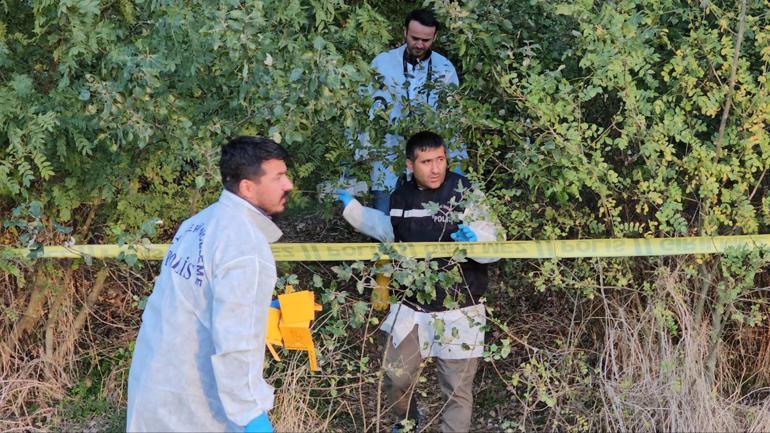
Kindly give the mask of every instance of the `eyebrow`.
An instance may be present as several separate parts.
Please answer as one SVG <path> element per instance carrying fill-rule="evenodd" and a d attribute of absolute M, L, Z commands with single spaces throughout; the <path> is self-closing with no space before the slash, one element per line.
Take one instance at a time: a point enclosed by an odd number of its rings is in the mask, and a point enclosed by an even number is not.
<path fill-rule="evenodd" d="M 433 160 L 445 158 L 444 156 L 440 156 L 436 157 L 422 160 L 419 162 L 426 162 L 433 161 Z"/>

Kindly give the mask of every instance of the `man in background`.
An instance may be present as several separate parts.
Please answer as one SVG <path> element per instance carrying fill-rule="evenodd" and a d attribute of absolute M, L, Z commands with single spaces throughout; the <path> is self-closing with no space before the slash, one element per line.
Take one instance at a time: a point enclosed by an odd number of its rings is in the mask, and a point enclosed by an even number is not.
<path fill-rule="evenodd" d="M 369 88 L 374 103 L 370 112 L 370 118 L 379 107 L 389 111 L 389 124 L 395 124 L 399 120 L 413 114 L 413 108 L 419 104 L 425 104 L 436 110 L 440 103 L 441 89 L 450 85 L 459 86 L 458 75 L 453 65 L 447 58 L 432 49 L 440 28 L 440 24 L 431 9 L 418 9 L 409 13 L 405 18 L 404 31 L 404 44 L 397 48 L 381 53 L 375 57 L 371 65 L 382 80 Z M 383 212 L 387 211 L 389 197 L 395 186 L 398 176 L 392 166 L 400 147 L 401 136 L 388 133 L 385 137 L 384 147 L 393 151 L 386 154 L 384 158 L 373 160 L 370 174 L 374 208 Z M 448 155 L 454 159 L 467 159 L 465 150 Z M 362 133 L 359 137 L 364 147 L 369 146 L 368 137 Z M 357 154 L 366 153 L 363 148 Z"/>

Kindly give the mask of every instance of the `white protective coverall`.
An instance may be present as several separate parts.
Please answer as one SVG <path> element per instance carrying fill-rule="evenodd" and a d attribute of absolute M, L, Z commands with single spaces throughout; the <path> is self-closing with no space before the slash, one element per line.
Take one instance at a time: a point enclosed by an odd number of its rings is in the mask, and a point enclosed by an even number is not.
<path fill-rule="evenodd" d="M 448 59 L 433 50 L 428 58 L 413 65 L 404 61 L 405 44 L 397 48 L 381 53 L 373 59 L 371 66 L 382 78 L 385 88 L 377 89 L 375 85 L 370 87 L 370 95 L 375 101 L 370 114 L 371 118 L 378 104 L 383 104 L 385 109 L 390 109 L 389 121 L 392 124 L 407 116 L 409 108 L 403 106 L 402 99 L 417 104 L 426 103 L 435 109 L 439 103 L 439 88 L 459 84 L 458 76 L 454 67 Z M 373 161 L 371 175 L 372 189 L 393 191 L 399 176 L 395 173 L 392 164 L 400 147 L 400 136 L 386 133 L 384 146 L 390 148 L 394 148 L 394 152 L 386 157 L 388 162 Z M 356 150 L 356 158 L 363 158 L 369 156 L 366 147 L 370 146 L 367 134 L 363 133 L 358 136 L 364 148 Z M 460 150 L 450 150 L 449 157 L 454 160 L 468 158 L 464 144 Z M 437 88 L 428 90 L 432 85 Z"/>
<path fill-rule="evenodd" d="M 276 225 L 258 209 L 236 195 L 224 190 L 218 201 L 184 222 L 176 234 L 164 260 L 152 294 L 148 299 L 136 343 L 129 376 L 128 395 L 127 431 L 208 431 L 242 431 L 247 423 L 273 406 L 273 388 L 263 380 L 267 314 L 276 280 L 276 267 L 269 243 L 277 241 L 282 234 Z"/>

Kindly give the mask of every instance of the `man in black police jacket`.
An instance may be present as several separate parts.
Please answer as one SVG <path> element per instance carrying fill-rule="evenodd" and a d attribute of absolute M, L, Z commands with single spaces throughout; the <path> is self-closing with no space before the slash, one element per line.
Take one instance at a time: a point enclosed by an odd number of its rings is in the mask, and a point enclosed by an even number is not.
<path fill-rule="evenodd" d="M 435 297 L 424 302 L 418 301 L 418 291 L 391 305 L 389 314 L 380 328 L 391 335 L 385 350 L 385 391 L 395 413 L 403 421 L 395 427 L 396 431 L 408 423 L 419 424 L 420 420 L 413 394 L 421 369 L 421 362 L 428 357 L 435 358 L 442 392 L 447 400 L 442 416 L 442 432 L 466 432 L 470 429 L 472 404 L 472 382 L 483 350 L 485 315 L 484 305 L 480 301 L 488 285 L 487 264 L 498 259 L 472 258 L 458 265 L 464 281 L 447 289 L 437 286 Z M 424 131 L 411 136 L 406 145 L 407 169 L 412 175 L 411 179 L 402 178 L 391 196 L 389 216 L 375 209 L 364 207 L 347 192 L 338 189 L 338 196 L 345 206 L 343 216 L 356 229 L 383 242 L 414 242 L 497 241 L 497 229 L 481 202 L 483 197 L 463 175 L 448 171 L 447 148 L 441 137 L 432 132 Z M 438 209 L 427 209 L 431 202 L 438 205 Z M 442 258 L 439 264 L 444 267 L 450 263 Z"/>

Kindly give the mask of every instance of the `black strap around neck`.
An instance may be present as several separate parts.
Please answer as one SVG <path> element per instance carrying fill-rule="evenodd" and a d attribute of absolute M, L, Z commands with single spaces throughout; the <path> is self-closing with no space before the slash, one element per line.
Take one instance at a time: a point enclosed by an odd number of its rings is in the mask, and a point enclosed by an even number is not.
<path fill-rule="evenodd" d="M 410 84 L 409 79 L 413 75 L 409 74 L 407 64 L 412 64 L 409 60 L 411 60 L 411 58 L 408 54 L 407 48 L 405 48 L 403 58 L 403 72 L 406 83 L 407 102 L 409 105 L 409 114 L 411 114 L 411 105 Z M 428 63 L 427 76 L 425 84 L 428 84 L 432 82 L 432 51 L 428 51 Z M 426 91 L 426 102 L 429 103 L 431 87 L 429 85 Z M 413 70 L 417 67 L 421 61 L 417 60 L 413 65 Z"/>

